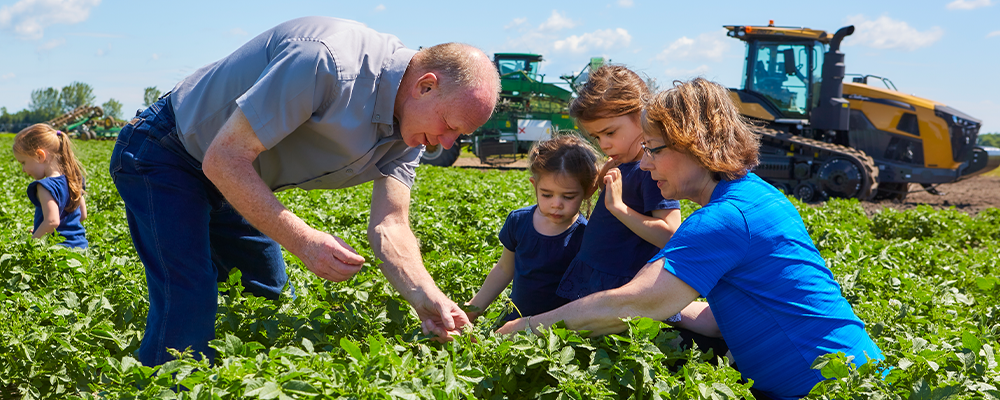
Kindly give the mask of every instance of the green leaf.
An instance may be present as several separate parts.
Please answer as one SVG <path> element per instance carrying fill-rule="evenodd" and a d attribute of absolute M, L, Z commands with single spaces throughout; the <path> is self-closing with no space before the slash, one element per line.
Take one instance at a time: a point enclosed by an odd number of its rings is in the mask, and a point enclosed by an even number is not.
<path fill-rule="evenodd" d="M 340 346 L 353 358 L 358 361 L 363 361 L 363 356 L 361 351 L 359 347 L 351 341 L 345 337 L 342 337 L 340 341 Z"/>
<path fill-rule="evenodd" d="M 282 385 L 282 389 L 287 392 L 299 394 L 312 396 L 321 394 L 318 390 L 308 383 L 302 381 L 296 380 L 290 380 Z"/>
<path fill-rule="evenodd" d="M 978 355 L 982 345 L 979 339 L 974 335 L 968 332 L 963 332 L 962 337 L 962 343 L 965 348 L 972 350 L 972 353 Z"/>

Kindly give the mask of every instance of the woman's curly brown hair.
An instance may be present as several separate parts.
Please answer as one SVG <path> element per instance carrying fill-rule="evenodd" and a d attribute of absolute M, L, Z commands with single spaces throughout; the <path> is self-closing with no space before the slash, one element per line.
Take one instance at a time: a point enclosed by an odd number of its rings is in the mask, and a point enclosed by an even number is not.
<path fill-rule="evenodd" d="M 675 81 L 673 87 L 654 96 L 646 106 L 642 123 L 644 132 L 661 137 L 670 148 L 690 154 L 704 167 L 715 174 L 718 179 L 733 180 L 743 177 L 759 163 L 759 136 L 752 131 L 752 125 L 740 114 L 727 89 L 716 83 L 700 78 L 685 82 Z"/>

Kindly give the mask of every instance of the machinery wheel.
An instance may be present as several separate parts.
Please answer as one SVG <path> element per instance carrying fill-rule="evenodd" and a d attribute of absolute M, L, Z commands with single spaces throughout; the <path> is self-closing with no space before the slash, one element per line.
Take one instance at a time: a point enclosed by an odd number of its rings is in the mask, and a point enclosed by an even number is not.
<path fill-rule="evenodd" d="M 421 155 L 421 164 L 426 164 L 443 167 L 447 167 L 453 165 L 459 156 L 462 147 L 456 143 L 449 150 L 440 145 L 428 146 Z"/>
<path fill-rule="evenodd" d="M 879 183 L 877 191 L 874 200 L 886 200 L 901 201 L 905 199 L 908 193 L 909 183 Z"/>
<path fill-rule="evenodd" d="M 809 202 L 815 197 L 816 191 L 814 187 L 811 183 L 800 183 L 793 191 L 793 195 L 800 200 L 804 202 Z"/>
<path fill-rule="evenodd" d="M 820 168 L 817 174 L 827 194 L 834 197 L 849 198 L 858 197 L 862 190 L 863 182 L 863 177 L 859 166 L 849 160 L 842 158 L 835 158 L 825 162 Z"/>

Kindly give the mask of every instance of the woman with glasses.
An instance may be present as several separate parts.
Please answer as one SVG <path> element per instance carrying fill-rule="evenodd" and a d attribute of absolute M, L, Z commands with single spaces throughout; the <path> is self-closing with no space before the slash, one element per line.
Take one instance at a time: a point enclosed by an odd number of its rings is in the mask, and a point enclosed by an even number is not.
<path fill-rule="evenodd" d="M 737 366 L 745 378 L 752 379 L 759 398 L 792 399 L 804 397 L 816 383 L 824 379 L 819 371 L 809 368 L 818 355 L 843 351 L 860 365 L 871 359 L 883 359 L 881 351 L 867 334 L 814 245 L 798 213 L 784 195 L 749 171 L 758 163 L 758 139 L 739 114 L 725 87 L 699 78 L 676 86 L 655 96 L 644 111 L 642 168 L 650 172 L 665 198 L 689 199 L 703 206 L 688 217 L 665 246 L 628 284 L 616 289 L 593 294 L 546 313 L 508 323 L 499 331 L 507 333 L 550 325 L 561 320 L 571 329 L 592 331 L 595 336 L 626 330 L 622 318 L 637 316 L 664 319 L 687 307 L 695 298 L 704 295 Z"/>

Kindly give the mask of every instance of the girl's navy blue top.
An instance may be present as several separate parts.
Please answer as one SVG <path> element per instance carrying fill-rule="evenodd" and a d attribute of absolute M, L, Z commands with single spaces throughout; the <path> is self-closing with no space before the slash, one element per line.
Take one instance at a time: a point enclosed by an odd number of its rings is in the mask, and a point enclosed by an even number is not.
<path fill-rule="evenodd" d="M 535 315 L 552 310 L 569 302 L 555 294 L 560 281 L 569 264 L 579 251 L 588 221 L 581 215 L 566 231 L 554 236 L 541 235 L 533 226 L 533 217 L 537 205 L 517 209 L 509 214 L 498 236 L 502 244 L 515 255 L 515 269 L 511 298 L 521 315 L 516 310 L 507 316 L 509 320 L 524 316 Z"/>
<path fill-rule="evenodd" d="M 631 280 L 653 255 L 657 254 L 660 249 L 636 234 L 609 211 L 605 205 L 605 191 L 602 191 L 589 220 L 589 228 L 583 239 L 581 250 L 564 275 L 557 293 L 561 297 L 574 300 L 596 292 L 617 288 Z M 665 199 L 648 171 L 640 170 L 638 161 L 622 164 L 617 168 L 621 171 L 622 187 L 622 202 L 630 208 L 651 217 L 654 210 L 669 209 L 680 209 L 678 200 Z"/>
<path fill-rule="evenodd" d="M 60 212 L 60 224 L 55 231 L 66 240 L 59 244 L 68 247 L 85 248 L 89 245 L 85 235 L 85 230 L 81 223 L 81 211 L 79 207 L 69 213 L 65 209 L 70 197 L 68 185 L 65 175 L 60 176 L 44 178 L 33 182 L 28 186 L 27 193 L 30 200 L 35 207 L 34 222 L 34 229 L 38 229 L 44 217 L 40 201 L 37 195 L 37 186 L 41 186 L 49 192 L 58 205 Z"/>

